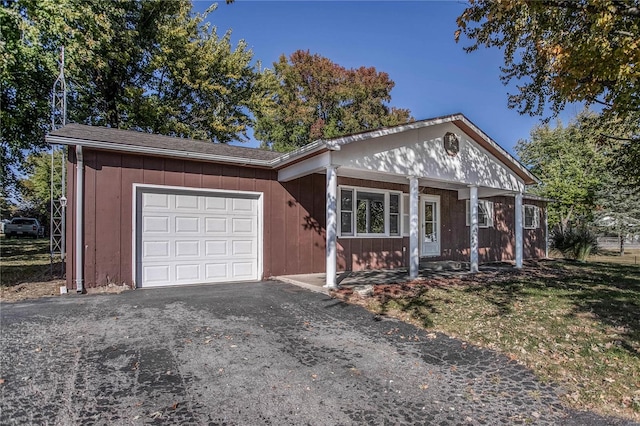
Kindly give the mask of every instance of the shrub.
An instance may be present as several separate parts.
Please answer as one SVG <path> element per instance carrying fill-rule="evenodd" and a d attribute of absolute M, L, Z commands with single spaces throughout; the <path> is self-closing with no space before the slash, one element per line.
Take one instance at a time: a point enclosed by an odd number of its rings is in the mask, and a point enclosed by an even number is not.
<path fill-rule="evenodd" d="M 575 228 L 569 227 L 563 230 L 557 228 L 552 231 L 551 238 L 551 246 L 563 254 L 563 258 L 577 260 L 581 262 L 585 262 L 588 256 L 593 252 L 597 251 L 597 237 L 585 227 Z"/>

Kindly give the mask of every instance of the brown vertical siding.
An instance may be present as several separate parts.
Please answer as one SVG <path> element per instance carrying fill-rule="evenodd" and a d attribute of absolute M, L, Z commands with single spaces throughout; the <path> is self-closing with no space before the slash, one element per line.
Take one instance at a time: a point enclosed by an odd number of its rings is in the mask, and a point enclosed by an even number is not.
<path fill-rule="evenodd" d="M 277 181 L 277 172 L 269 170 L 113 153 L 84 149 L 85 162 L 84 243 L 85 248 L 84 277 L 87 288 L 115 283 L 132 285 L 133 209 L 133 187 L 135 183 L 211 189 L 254 191 L 263 193 L 263 273 L 264 277 L 294 273 L 322 272 L 324 268 L 324 176 L 310 176 L 284 184 Z M 67 286 L 74 288 L 74 242 L 75 182 L 75 154 L 70 148 L 69 153 L 67 236 L 68 245 Z"/>
<path fill-rule="evenodd" d="M 314 174 L 285 183 L 277 182 L 277 172 L 271 170 L 97 151 L 85 148 L 84 249 L 84 275 L 86 288 L 112 283 L 132 285 L 133 255 L 133 185 L 137 183 L 196 188 L 253 191 L 263 193 L 263 277 L 300 273 L 323 272 L 325 267 L 325 175 Z M 403 267 L 408 264 L 409 239 L 405 237 L 390 238 L 338 238 L 338 270 L 348 270 Z M 465 201 L 457 199 L 457 191 L 422 188 L 420 192 L 441 196 L 441 256 L 432 259 L 469 260 L 469 229 L 465 224 Z M 512 260 L 514 256 L 513 241 L 513 197 L 494 197 L 495 227 L 480 230 L 480 262 Z M 75 207 L 76 157 L 72 147 L 68 155 L 67 275 L 68 287 L 74 288 L 75 231 L 74 220 Z M 525 231 L 525 258 L 544 256 L 544 228 Z M 338 184 L 408 192 L 408 185 L 340 177 Z M 525 201 L 529 204 L 545 205 L 540 202 Z"/>

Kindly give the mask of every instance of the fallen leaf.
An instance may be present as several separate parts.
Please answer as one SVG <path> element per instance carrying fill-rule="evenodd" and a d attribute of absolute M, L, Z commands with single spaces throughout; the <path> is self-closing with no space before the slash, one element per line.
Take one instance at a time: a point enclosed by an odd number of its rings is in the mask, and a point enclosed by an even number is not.
<path fill-rule="evenodd" d="M 179 405 L 179 403 L 177 402 L 175 403 L 170 407 L 174 410 L 176 410 Z"/>

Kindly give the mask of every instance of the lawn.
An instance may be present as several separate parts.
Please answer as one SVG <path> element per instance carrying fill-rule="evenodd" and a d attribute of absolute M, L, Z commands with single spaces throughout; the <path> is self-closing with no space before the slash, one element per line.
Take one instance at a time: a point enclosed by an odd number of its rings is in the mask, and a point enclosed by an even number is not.
<path fill-rule="evenodd" d="M 521 271 L 507 269 L 499 272 L 484 272 L 474 275 L 463 275 L 457 278 L 416 281 L 404 284 L 375 286 L 373 296 L 363 297 L 343 288 L 338 295 L 351 302 L 363 305 L 374 312 L 399 318 L 429 330 L 440 331 L 478 345 L 499 351 L 531 368 L 542 380 L 555 382 L 565 391 L 561 398 L 569 405 L 578 409 L 589 409 L 604 414 L 640 421 L 640 266 L 609 263 L 575 263 L 560 261 L 547 261 L 528 266 Z"/>
<path fill-rule="evenodd" d="M 29 297 L 38 297 L 59 294 L 59 287 L 65 283 L 61 281 L 62 273 L 62 268 L 59 256 L 53 266 L 51 265 L 48 239 L 10 239 L 3 236 L 0 239 L 0 300 L 17 300 Z"/>

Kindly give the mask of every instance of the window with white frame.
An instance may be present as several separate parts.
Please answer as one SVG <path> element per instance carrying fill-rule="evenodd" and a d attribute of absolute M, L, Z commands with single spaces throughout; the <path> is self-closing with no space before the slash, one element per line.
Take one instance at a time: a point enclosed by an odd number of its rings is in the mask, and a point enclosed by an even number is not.
<path fill-rule="evenodd" d="M 478 223 L 479 227 L 484 228 L 488 228 L 493 226 L 493 202 L 486 200 L 478 200 Z M 470 226 L 471 221 L 471 217 L 470 200 L 466 200 L 466 225 Z"/>
<path fill-rule="evenodd" d="M 340 221 L 339 227 L 341 236 L 399 236 L 401 232 L 401 222 L 402 216 L 401 193 L 397 192 L 362 188 L 340 187 L 339 192 L 340 201 L 339 203 L 340 211 L 339 215 Z"/>
<path fill-rule="evenodd" d="M 536 229 L 540 227 L 540 214 L 539 207 L 534 205 L 523 205 L 524 223 L 524 229 Z"/>
<path fill-rule="evenodd" d="M 402 233 L 405 237 L 410 235 L 410 198 L 409 194 L 402 194 Z"/>

